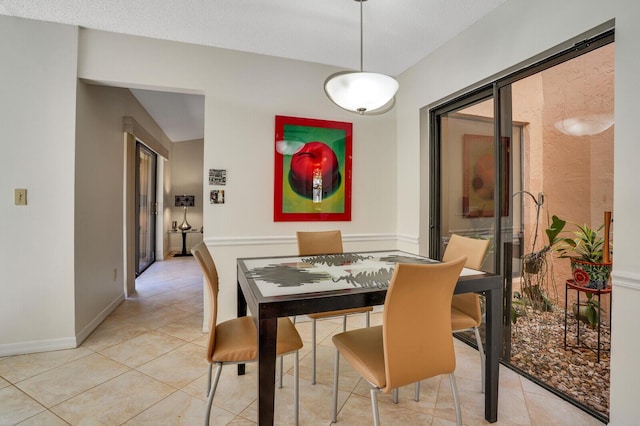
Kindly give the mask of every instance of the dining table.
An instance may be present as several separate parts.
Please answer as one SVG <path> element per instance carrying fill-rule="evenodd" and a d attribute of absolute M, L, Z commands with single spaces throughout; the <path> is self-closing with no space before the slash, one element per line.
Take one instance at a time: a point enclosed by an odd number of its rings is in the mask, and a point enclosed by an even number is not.
<path fill-rule="evenodd" d="M 399 250 L 385 250 L 306 256 L 282 256 L 237 258 L 237 316 L 247 316 L 247 308 L 253 316 L 258 332 L 258 425 L 273 425 L 275 388 L 277 318 L 359 307 L 383 305 L 394 267 L 398 263 L 433 263 L 439 261 Z M 502 279 L 499 275 L 463 268 L 453 294 L 476 292 L 485 296 L 485 336 L 486 340 L 485 397 L 484 417 L 490 423 L 497 422 L 499 363 L 502 315 Z M 244 374 L 244 365 L 238 365 L 238 374 Z"/>

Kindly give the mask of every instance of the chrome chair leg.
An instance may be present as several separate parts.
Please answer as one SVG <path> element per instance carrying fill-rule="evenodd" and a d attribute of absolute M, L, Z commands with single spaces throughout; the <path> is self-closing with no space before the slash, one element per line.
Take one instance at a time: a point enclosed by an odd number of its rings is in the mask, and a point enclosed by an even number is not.
<path fill-rule="evenodd" d="M 338 387 L 339 365 L 339 361 L 340 355 L 338 350 L 336 349 L 334 365 L 334 374 L 333 393 L 333 397 L 332 418 L 331 423 L 337 423 L 337 416 L 338 394 Z"/>
<path fill-rule="evenodd" d="M 210 388 L 208 394 L 207 406 L 206 408 L 204 425 L 209 426 L 212 404 L 217 386 L 219 381 L 223 365 L 219 363 L 217 366 L 213 383 Z"/>
<path fill-rule="evenodd" d="M 393 403 L 396 404 L 398 404 L 399 400 L 399 389 L 397 388 L 392 390 L 393 399 Z"/>
<path fill-rule="evenodd" d="M 377 399 L 377 395 L 378 389 L 376 388 L 371 388 L 370 392 L 372 407 L 374 426 L 379 426 L 380 424 L 379 413 Z"/>
<path fill-rule="evenodd" d="M 450 384 L 453 396 L 454 405 L 456 416 L 456 426 L 462 426 L 462 422 L 460 404 L 454 372 L 449 375 Z"/>
<path fill-rule="evenodd" d="M 314 385 L 316 384 L 316 329 L 316 319 L 312 319 L 312 377 L 311 384 Z"/>
<path fill-rule="evenodd" d="M 208 368 L 208 372 L 207 391 L 207 397 L 208 397 L 210 392 L 211 386 L 212 372 L 212 368 L 213 366 L 210 362 L 209 364 Z"/>
<path fill-rule="evenodd" d="M 416 382 L 415 385 L 414 399 L 417 403 L 419 401 L 420 387 L 420 382 Z"/>
<path fill-rule="evenodd" d="M 299 352 L 295 350 L 294 359 L 294 422 L 295 426 L 298 426 L 299 422 Z"/>
<path fill-rule="evenodd" d="M 479 353 L 481 361 L 481 369 L 482 393 L 485 393 L 485 374 L 486 362 L 486 358 L 479 331 L 478 327 L 474 327 L 474 331 L 477 343 Z"/>

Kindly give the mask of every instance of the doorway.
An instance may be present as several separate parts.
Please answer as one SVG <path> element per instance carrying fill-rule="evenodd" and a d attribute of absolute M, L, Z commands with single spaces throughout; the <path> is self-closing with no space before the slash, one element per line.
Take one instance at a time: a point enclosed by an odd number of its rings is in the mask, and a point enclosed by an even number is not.
<path fill-rule="evenodd" d="M 157 184 L 157 154 L 137 140 L 136 145 L 136 151 L 135 196 L 136 202 L 135 206 L 136 228 L 135 240 L 136 254 L 136 277 L 142 273 L 156 260 L 155 256 L 156 248 L 156 228 L 157 206 L 156 198 Z"/>

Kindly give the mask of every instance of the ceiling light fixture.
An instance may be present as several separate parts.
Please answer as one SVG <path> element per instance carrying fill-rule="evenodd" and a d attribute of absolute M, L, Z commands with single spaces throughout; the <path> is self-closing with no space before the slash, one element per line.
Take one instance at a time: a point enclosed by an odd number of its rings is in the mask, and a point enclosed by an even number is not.
<path fill-rule="evenodd" d="M 354 0 L 360 3 L 360 71 L 344 71 L 332 74 L 325 80 L 324 87 L 325 92 L 330 100 L 343 109 L 363 115 L 383 114 L 392 109 L 395 103 L 395 95 L 399 87 L 398 81 L 387 75 L 363 71 L 363 2 L 368 0 Z"/>
<path fill-rule="evenodd" d="M 613 113 L 602 113 L 600 114 L 593 114 L 573 117 L 557 121 L 554 125 L 556 129 L 564 134 L 572 136 L 592 136 L 603 132 L 614 124 L 614 117 Z"/>

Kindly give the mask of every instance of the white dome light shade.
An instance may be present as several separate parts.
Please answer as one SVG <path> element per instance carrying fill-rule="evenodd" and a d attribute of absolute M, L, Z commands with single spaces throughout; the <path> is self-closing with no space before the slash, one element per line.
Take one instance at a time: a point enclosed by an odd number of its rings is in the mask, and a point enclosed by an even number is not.
<path fill-rule="evenodd" d="M 554 124 L 557 130 L 558 130 L 564 134 L 572 136 L 590 136 L 601 133 L 606 130 L 614 124 L 614 116 L 612 113 L 595 114 L 573 117 L 561 120 Z"/>
<path fill-rule="evenodd" d="M 392 77 L 382 74 L 366 72 L 357 72 L 340 72 L 333 74 L 326 79 L 324 87 L 327 95 L 331 100 L 343 109 L 361 114 L 370 113 L 381 113 L 385 112 L 393 106 L 394 97 L 399 87 L 398 82 Z M 385 108 L 384 111 L 375 111 L 389 104 L 389 108 Z"/>

